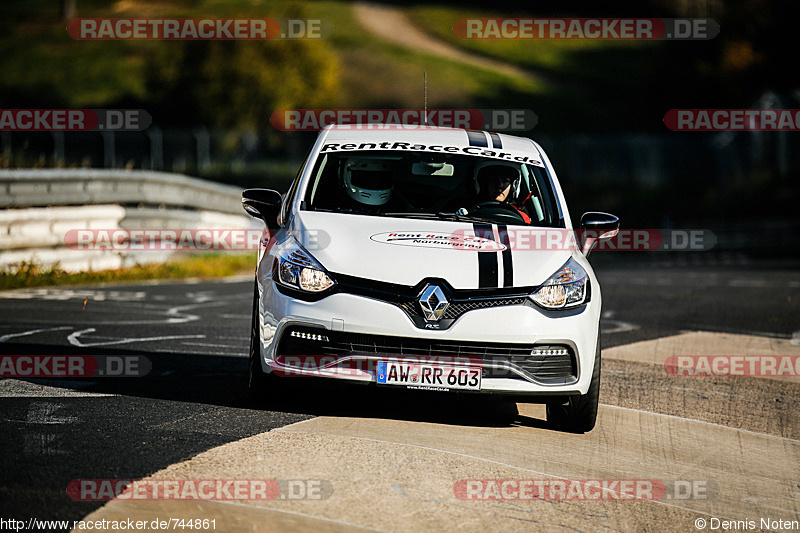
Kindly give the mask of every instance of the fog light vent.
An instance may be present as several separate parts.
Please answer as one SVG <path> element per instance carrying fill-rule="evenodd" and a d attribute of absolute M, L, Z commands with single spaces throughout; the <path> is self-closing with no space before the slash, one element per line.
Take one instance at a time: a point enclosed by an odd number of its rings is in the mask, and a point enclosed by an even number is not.
<path fill-rule="evenodd" d="M 570 350 L 568 348 L 560 346 L 536 346 L 531 350 L 531 355 L 538 356 L 565 356 L 570 354 Z"/>
<path fill-rule="evenodd" d="M 328 342 L 329 338 L 325 335 L 314 333 L 294 330 L 290 332 L 290 336 L 296 338 L 307 340 L 323 342 Z"/>

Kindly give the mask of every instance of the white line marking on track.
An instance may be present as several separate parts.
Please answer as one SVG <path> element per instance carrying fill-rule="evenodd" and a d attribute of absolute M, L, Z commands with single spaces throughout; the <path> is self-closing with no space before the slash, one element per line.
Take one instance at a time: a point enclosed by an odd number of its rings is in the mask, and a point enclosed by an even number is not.
<path fill-rule="evenodd" d="M 93 301 L 111 301 L 126 302 L 143 300 L 146 296 L 145 291 L 129 291 L 94 289 L 79 289 L 57 288 L 26 288 L 0 292 L 0 298 L 7 299 L 21 299 L 32 300 L 34 299 L 56 301 L 64 301 L 72 299 L 82 299 L 87 298 Z"/>
<path fill-rule="evenodd" d="M 205 307 L 213 307 L 223 305 L 227 305 L 223 302 L 218 302 L 208 303 L 204 301 L 203 303 L 199 303 L 173 307 L 167 310 L 166 314 L 170 317 L 165 322 L 171 324 L 184 323 L 200 319 L 199 315 L 195 315 L 183 312 L 185 311 Z"/>
<path fill-rule="evenodd" d="M 242 348 L 242 345 L 215 344 L 207 343 L 187 342 L 181 342 L 185 345 L 202 346 L 212 347 L 225 348 Z"/>
<path fill-rule="evenodd" d="M 191 353 L 201 355 L 217 355 L 227 357 L 247 357 L 248 355 L 246 351 L 237 352 L 235 351 L 213 351 L 209 349 L 194 348 Z"/>
<path fill-rule="evenodd" d="M 603 319 L 604 324 L 614 324 L 614 327 L 606 328 L 601 326 L 601 333 L 606 334 L 625 332 L 635 330 L 641 328 L 638 325 L 627 322 L 616 320 Z"/>
<path fill-rule="evenodd" d="M 62 326 L 60 327 L 48 328 L 31 330 L 18 333 L 8 334 L 0 336 L 0 342 L 5 342 L 12 338 L 20 337 L 24 336 L 33 335 L 39 333 L 51 331 L 57 331 L 61 330 L 74 329 L 70 326 Z"/>
<path fill-rule="evenodd" d="M 86 329 L 74 332 L 67 337 L 67 339 L 72 346 L 84 347 L 103 346 L 142 342 L 177 339 L 198 338 L 205 338 L 205 335 L 181 335 L 165 336 L 138 338 L 126 338 L 118 340 L 89 343 L 83 343 L 77 338 L 82 334 L 95 332 L 95 328 L 88 328 Z"/>

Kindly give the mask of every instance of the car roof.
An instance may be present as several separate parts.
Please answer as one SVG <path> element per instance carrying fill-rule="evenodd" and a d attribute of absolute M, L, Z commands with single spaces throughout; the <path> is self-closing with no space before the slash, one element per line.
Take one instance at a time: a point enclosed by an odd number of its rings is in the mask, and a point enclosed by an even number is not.
<path fill-rule="evenodd" d="M 372 124 L 363 125 L 332 125 L 325 127 L 325 143 L 363 143 L 402 142 L 417 143 L 425 145 L 440 144 L 451 146 L 475 146 L 484 147 L 489 150 L 508 151 L 539 154 L 539 150 L 531 139 L 527 138 L 478 130 L 468 130 L 460 128 L 435 127 L 431 126 L 411 126 Z"/>

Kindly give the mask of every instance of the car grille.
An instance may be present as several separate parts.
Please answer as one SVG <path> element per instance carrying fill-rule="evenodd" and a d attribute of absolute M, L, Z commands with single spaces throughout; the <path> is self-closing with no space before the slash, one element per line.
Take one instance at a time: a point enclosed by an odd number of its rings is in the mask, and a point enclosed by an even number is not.
<path fill-rule="evenodd" d="M 482 300 L 451 301 L 450 304 L 442 315 L 441 319 L 455 319 L 467 312 L 473 310 L 490 308 L 513 305 L 525 305 L 528 299 L 525 297 L 502 297 Z M 404 302 L 401 306 L 408 313 L 415 316 L 423 317 L 419 303 L 415 299 Z"/>
<path fill-rule="evenodd" d="M 426 279 L 413 287 L 337 274 L 334 274 L 338 284 L 338 291 L 369 297 L 397 305 L 412 317 L 424 319 L 418 299 L 424 288 L 430 283 L 436 284 L 441 287 L 448 299 L 449 305 L 441 317 L 442 320 L 455 319 L 472 310 L 514 305 L 527 305 L 531 303 L 527 297 L 536 287 L 528 287 L 456 290 L 449 286 L 445 281 L 438 279 Z"/>
<path fill-rule="evenodd" d="M 485 364 L 483 371 L 484 377 L 503 377 L 515 379 L 526 379 L 507 367 L 514 368 L 524 373 L 537 382 L 548 384 L 566 384 L 576 381 L 577 367 L 574 351 L 568 346 L 558 346 L 567 349 L 568 353 L 557 355 L 531 355 L 534 344 L 488 343 L 475 343 L 433 340 L 414 338 L 358 334 L 299 326 L 290 326 L 284 330 L 278 349 L 279 356 L 372 356 L 376 355 L 418 357 L 422 359 L 440 357 L 468 358 L 480 361 Z M 299 336 L 305 334 L 306 339 Z"/>

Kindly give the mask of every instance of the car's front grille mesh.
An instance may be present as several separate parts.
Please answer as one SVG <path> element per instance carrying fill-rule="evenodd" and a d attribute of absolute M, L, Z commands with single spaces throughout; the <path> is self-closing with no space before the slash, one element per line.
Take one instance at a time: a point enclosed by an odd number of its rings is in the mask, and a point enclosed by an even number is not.
<path fill-rule="evenodd" d="M 454 319 L 459 317 L 465 313 L 472 310 L 514 305 L 523 305 L 528 300 L 524 297 L 505 297 L 503 298 L 498 298 L 483 300 L 464 301 L 460 302 L 455 301 L 450 303 L 441 317 L 443 319 Z M 419 303 L 415 300 L 408 300 L 402 307 L 408 312 L 419 316 L 423 316 L 420 310 Z"/>
<path fill-rule="evenodd" d="M 556 355 L 531 355 L 534 344 L 490 343 L 473 343 L 375 335 L 358 334 L 292 326 L 283 333 L 278 351 L 280 355 L 329 356 L 373 356 L 377 355 L 418 357 L 423 361 L 433 358 L 468 358 L 497 366 L 513 366 L 529 374 L 533 379 L 545 383 L 565 383 L 573 381 L 577 375 L 577 368 L 573 349 L 568 349 L 566 354 Z M 501 377 L 525 379 L 510 370 L 484 366 L 484 377 Z M 317 341 L 291 336 L 290 331 L 323 332 L 326 340 Z"/>
<path fill-rule="evenodd" d="M 573 379 L 575 376 L 573 363 L 573 359 L 569 353 L 565 355 L 529 355 L 522 357 L 513 357 L 509 358 L 509 362 L 523 370 L 539 380 L 544 381 L 568 379 Z M 504 372 L 493 369 L 487 369 L 487 376 L 496 377 L 502 377 L 497 374 L 504 374 Z"/>

